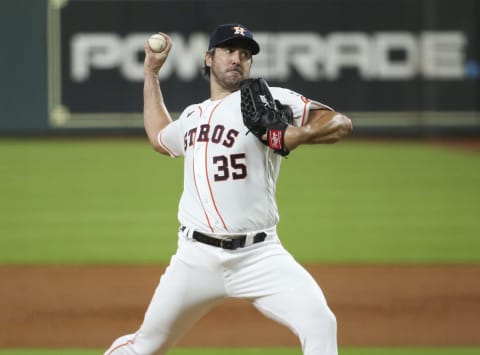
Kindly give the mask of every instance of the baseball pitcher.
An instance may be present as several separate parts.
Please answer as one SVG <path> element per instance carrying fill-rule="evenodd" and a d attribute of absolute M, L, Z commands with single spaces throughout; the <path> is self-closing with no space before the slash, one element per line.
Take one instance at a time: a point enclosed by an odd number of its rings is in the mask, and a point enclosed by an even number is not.
<path fill-rule="evenodd" d="M 116 339 L 105 354 L 164 354 L 207 312 L 226 298 L 241 298 L 249 301 L 266 316 L 290 328 L 299 338 L 304 355 L 337 355 L 336 319 L 331 311 L 319 286 L 311 276 L 282 246 L 276 228 L 279 218 L 275 195 L 276 184 L 282 158 L 302 144 L 334 143 L 351 132 L 352 124 L 346 116 L 321 103 L 284 88 L 270 87 L 262 78 L 249 78 L 253 55 L 261 51 L 250 30 L 240 24 L 222 24 L 213 31 L 205 57 L 204 71 L 210 82 L 210 99 L 188 106 L 176 121 L 172 121 L 162 96 L 158 74 L 168 57 L 172 44 L 170 36 L 162 34 L 167 42 L 160 52 L 155 52 L 145 42 L 144 120 L 145 130 L 154 149 L 161 154 L 184 159 L 184 186 L 178 209 L 178 248 L 160 281 L 145 315 L 144 321 L 136 332 Z"/>

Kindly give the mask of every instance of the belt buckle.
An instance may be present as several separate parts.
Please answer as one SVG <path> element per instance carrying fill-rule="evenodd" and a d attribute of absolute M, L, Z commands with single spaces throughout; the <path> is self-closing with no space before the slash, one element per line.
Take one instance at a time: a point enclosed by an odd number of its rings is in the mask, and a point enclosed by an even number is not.
<path fill-rule="evenodd" d="M 236 249 L 233 246 L 233 239 L 231 238 L 222 239 L 224 238 L 220 239 L 220 248 L 225 249 Z M 226 243 L 232 243 L 232 248 L 227 247 L 228 244 Z"/>

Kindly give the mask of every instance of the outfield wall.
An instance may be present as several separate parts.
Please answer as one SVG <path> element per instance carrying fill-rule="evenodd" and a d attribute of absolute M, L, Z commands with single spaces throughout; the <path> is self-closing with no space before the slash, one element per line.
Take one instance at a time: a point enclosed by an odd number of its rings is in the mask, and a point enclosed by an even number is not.
<path fill-rule="evenodd" d="M 217 23 L 240 22 L 253 30 L 263 50 L 254 59 L 252 75 L 265 77 L 271 85 L 288 87 L 308 97 L 318 99 L 352 116 L 357 133 L 415 133 L 432 135 L 438 133 L 480 133 L 480 51 L 479 34 L 480 4 L 474 0 L 404 0 L 387 3 L 375 0 L 219 1 L 170 0 L 150 1 L 99 0 L 93 1 L 69 0 L 10 0 L 2 2 L 2 21 L 9 28 L 0 35 L 11 50 L 1 57 L 7 80 L 2 84 L 2 114 L 0 132 L 29 131 L 139 130 L 142 126 L 143 43 L 150 34 L 159 31 L 169 33 L 175 44 L 168 61 L 160 74 L 166 102 L 172 112 L 179 113 L 187 104 L 203 100 L 208 94 L 208 86 L 201 74 L 204 54 L 210 32 Z M 18 38 L 26 38 L 34 46 L 29 51 Z"/>
<path fill-rule="evenodd" d="M 0 42 L 2 46 L 0 50 L 0 133 L 7 132 L 44 132 L 50 128 L 48 114 L 47 65 L 46 0 L 1 0 L 0 5 Z"/>

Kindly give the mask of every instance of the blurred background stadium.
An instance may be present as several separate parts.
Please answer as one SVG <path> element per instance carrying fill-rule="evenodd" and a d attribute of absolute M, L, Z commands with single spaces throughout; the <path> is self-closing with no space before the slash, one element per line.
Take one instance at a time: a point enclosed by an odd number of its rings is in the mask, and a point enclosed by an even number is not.
<path fill-rule="evenodd" d="M 202 100 L 207 94 L 207 87 L 200 73 L 209 34 L 218 22 L 242 22 L 253 30 L 263 50 L 256 58 L 252 75 L 265 77 L 271 85 L 286 86 L 313 98 L 318 99 L 355 118 L 355 135 L 366 133 L 431 135 L 444 134 L 478 134 L 480 125 L 479 108 L 480 53 L 478 34 L 479 4 L 473 0 L 403 0 L 392 2 L 387 6 L 378 0 L 270 1 L 266 0 L 254 1 L 141 1 L 105 0 L 101 1 L 63 0 L 14 1 L 6 0 L 1 4 L 2 28 L 2 51 L 1 62 L 3 73 L 1 90 L 2 114 L 0 133 L 35 134 L 75 132 L 82 130 L 119 130 L 136 131 L 141 125 L 143 62 L 143 43 L 151 33 L 162 31 L 170 34 L 176 44 L 161 77 L 167 102 L 173 113 L 182 110 L 185 104 Z"/>

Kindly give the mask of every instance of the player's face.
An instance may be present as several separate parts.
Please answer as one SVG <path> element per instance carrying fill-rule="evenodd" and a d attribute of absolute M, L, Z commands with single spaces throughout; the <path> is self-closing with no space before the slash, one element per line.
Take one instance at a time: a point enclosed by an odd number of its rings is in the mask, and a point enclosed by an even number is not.
<path fill-rule="evenodd" d="M 239 89 L 240 83 L 244 79 L 248 78 L 252 61 L 252 58 L 250 50 L 239 46 L 232 45 L 230 46 L 216 48 L 214 53 L 212 53 L 207 61 L 210 65 L 211 80 L 215 80 L 221 87 L 229 91 L 234 91 Z"/>

